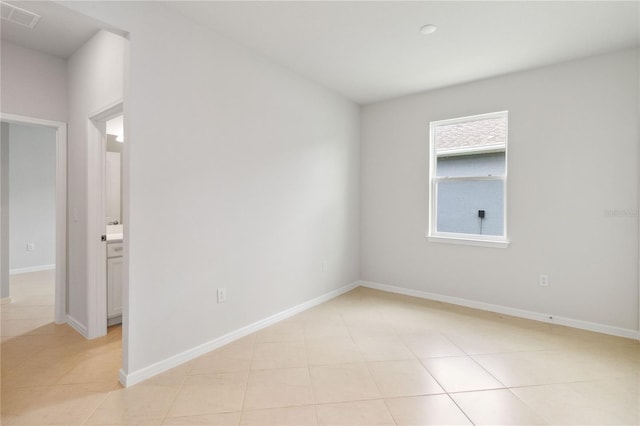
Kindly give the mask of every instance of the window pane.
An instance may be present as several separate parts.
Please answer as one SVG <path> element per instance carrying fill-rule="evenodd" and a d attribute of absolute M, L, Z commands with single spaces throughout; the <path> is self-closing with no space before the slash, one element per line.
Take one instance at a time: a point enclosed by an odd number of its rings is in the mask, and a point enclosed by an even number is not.
<path fill-rule="evenodd" d="M 482 176 L 504 176 L 505 172 L 505 152 L 469 155 L 442 157 L 437 158 L 436 177 L 459 177 Z"/>
<path fill-rule="evenodd" d="M 437 182 L 437 217 L 436 232 L 442 232 L 502 236 L 504 227 L 504 184 L 503 180 L 471 181 L 443 181 Z M 478 210 L 485 210 L 484 220 L 478 217 Z"/>

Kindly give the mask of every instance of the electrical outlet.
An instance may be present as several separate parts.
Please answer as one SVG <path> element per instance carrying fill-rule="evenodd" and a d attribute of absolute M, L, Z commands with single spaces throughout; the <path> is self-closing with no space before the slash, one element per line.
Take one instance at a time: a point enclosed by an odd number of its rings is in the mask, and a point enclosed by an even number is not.
<path fill-rule="evenodd" d="M 226 300 L 226 288 L 218 288 L 217 291 L 217 303 L 224 303 Z"/>
<path fill-rule="evenodd" d="M 26 251 L 35 251 L 35 243 L 27 243 Z"/>
<path fill-rule="evenodd" d="M 549 276 L 545 274 L 541 274 L 539 277 L 539 285 L 542 286 L 546 287 L 549 286 Z"/>

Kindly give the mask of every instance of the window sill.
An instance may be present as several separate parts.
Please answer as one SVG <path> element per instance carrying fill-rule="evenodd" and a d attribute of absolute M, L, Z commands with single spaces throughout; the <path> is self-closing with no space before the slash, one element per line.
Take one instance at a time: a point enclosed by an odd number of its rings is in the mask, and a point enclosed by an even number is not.
<path fill-rule="evenodd" d="M 427 240 L 430 242 L 443 243 L 474 246 L 497 248 L 507 248 L 511 242 L 507 240 L 492 240 L 478 239 L 471 237 L 462 237 L 440 236 L 427 236 Z"/>

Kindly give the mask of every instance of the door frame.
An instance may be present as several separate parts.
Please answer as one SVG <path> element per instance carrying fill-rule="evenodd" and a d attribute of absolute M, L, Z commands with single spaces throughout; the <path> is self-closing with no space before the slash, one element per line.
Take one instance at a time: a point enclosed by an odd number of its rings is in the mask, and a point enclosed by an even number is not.
<path fill-rule="evenodd" d="M 106 242 L 101 239 L 106 231 L 105 215 L 106 209 L 106 189 L 105 185 L 106 161 L 106 122 L 125 113 L 123 100 L 119 100 L 102 108 L 90 115 L 88 119 L 87 158 L 87 286 L 87 337 L 91 339 L 107 335 L 107 307 Z"/>
<path fill-rule="evenodd" d="M 56 268 L 55 277 L 55 323 L 60 324 L 67 322 L 66 306 L 67 280 L 67 166 L 67 123 L 7 113 L 0 113 L 0 121 L 16 124 L 52 128 L 56 130 L 56 161 L 55 184 L 55 223 L 56 257 L 55 264 Z"/>

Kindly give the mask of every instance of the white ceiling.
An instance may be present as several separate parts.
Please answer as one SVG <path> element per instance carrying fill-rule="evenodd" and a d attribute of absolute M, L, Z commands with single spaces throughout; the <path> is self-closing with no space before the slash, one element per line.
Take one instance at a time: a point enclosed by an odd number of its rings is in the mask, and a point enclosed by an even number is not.
<path fill-rule="evenodd" d="M 5 1 L 5 2 L 35 13 L 41 16 L 36 26 L 32 29 L 4 20 L 0 21 L 1 25 L 0 31 L 2 40 L 9 41 L 18 45 L 46 53 L 65 59 L 70 56 L 96 33 L 103 25 L 83 15 L 49 1 Z"/>
<path fill-rule="evenodd" d="M 639 45 L 640 33 L 640 1 L 634 1 L 369 1 L 166 1 L 168 7 L 290 69 L 361 104 L 456 84 Z M 7 2 L 42 15 L 41 20 L 33 30 L 3 20 L 1 28 L 2 39 L 64 58 L 68 57 L 104 25 L 50 1 L 12 1 Z M 427 23 L 437 24 L 438 30 L 432 35 L 422 35 L 418 28 Z"/>
<path fill-rule="evenodd" d="M 461 83 L 639 45 L 639 2 L 591 1 L 462 2 L 452 1 L 220 1 L 165 1 L 169 7 L 288 68 L 362 104 L 422 91 Z M 418 29 L 426 23 L 437 24 L 438 30 L 432 35 L 422 35 Z"/>

